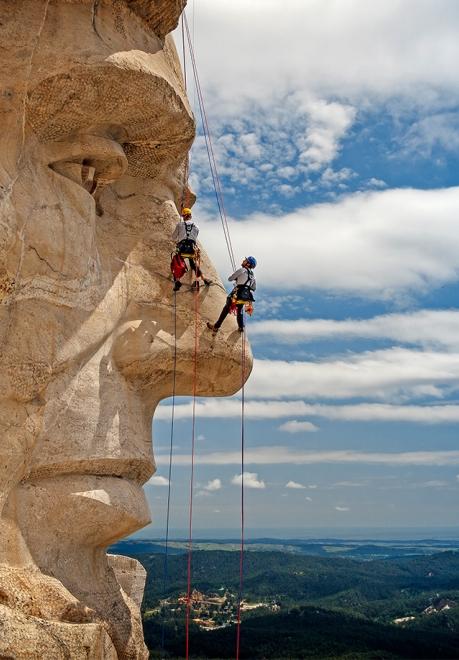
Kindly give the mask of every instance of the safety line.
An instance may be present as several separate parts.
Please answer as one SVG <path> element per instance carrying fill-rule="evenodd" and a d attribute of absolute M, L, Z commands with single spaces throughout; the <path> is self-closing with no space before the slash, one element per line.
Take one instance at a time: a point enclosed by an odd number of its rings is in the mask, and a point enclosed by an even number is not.
<path fill-rule="evenodd" d="M 239 660 L 240 654 L 241 613 L 243 590 L 244 563 L 245 527 L 244 513 L 245 515 L 244 488 L 244 479 L 245 463 L 244 459 L 245 451 L 245 376 L 246 350 L 245 329 L 242 334 L 241 387 L 241 516 L 240 520 L 241 530 L 240 551 L 239 574 L 239 586 L 236 629 L 236 660 Z"/>
<path fill-rule="evenodd" d="M 185 29 L 184 27 L 185 15 L 183 11 L 181 18 L 182 45 L 183 72 L 184 74 L 184 83 L 185 91 L 187 91 L 187 76 L 186 61 L 185 38 Z"/>
<path fill-rule="evenodd" d="M 194 359 L 193 382 L 192 430 L 191 431 L 191 465 L 190 484 L 189 507 L 189 531 L 188 550 L 187 573 L 186 623 L 185 630 L 186 641 L 185 656 L 187 660 L 189 659 L 189 634 L 190 622 L 191 600 L 191 583 L 192 567 L 191 563 L 192 559 L 193 540 L 192 531 L 193 509 L 194 471 L 195 447 L 196 412 L 198 351 L 199 347 L 198 332 L 199 310 L 199 287 L 195 288 L 195 308 Z"/>
<path fill-rule="evenodd" d="M 198 103 L 200 112 L 207 153 L 218 207 L 231 264 L 234 270 L 236 269 L 236 264 L 229 230 L 227 217 L 224 204 L 221 182 L 218 173 L 206 111 L 198 73 L 196 61 L 189 28 L 185 12 L 183 14 L 190 55 L 198 99 Z"/>
<path fill-rule="evenodd" d="M 177 304 L 176 293 L 174 290 L 174 342 L 173 365 L 172 409 L 171 412 L 170 447 L 169 459 L 168 480 L 167 509 L 166 520 L 165 553 L 164 562 L 163 585 L 163 597 L 165 600 L 168 580 L 169 580 L 168 567 L 169 534 L 170 512 L 172 469 L 173 445 L 175 413 L 176 383 L 177 347 Z M 164 655 L 165 643 L 165 625 L 166 607 L 162 618 L 161 637 L 161 655 Z"/>
<path fill-rule="evenodd" d="M 190 165 L 190 154 L 187 153 L 184 164 L 183 183 L 180 213 L 184 207 L 189 207 L 189 189 L 188 184 Z M 182 57 L 184 80 L 184 84 L 185 92 L 187 92 L 187 66 L 186 59 L 185 36 L 185 16 L 182 12 L 181 21 L 182 45 Z"/>
<path fill-rule="evenodd" d="M 174 343 L 173 366 L 172 408 L 171 413 L 170 442 L 170 446 L 168 476 L 168 488 L 167 501 L 166 524 L 165 549 L 163 579 L 163 598 L 166 599 L 166 591 L 169 578 L 168 570 L 169 548 L 170 505 L 171 499 L 171 491 L 174 429 L 175 413 L 176 383 L 177 349 L 177 295 L 174 289 L 174 305 L 173 309 L 174 323 Z M 182 34 L 182 50 L 183 64 L 184 82 L 185 92 L 187 89 L 187 76 L 186 57 L 185 40 L 184 15 L 182 14 L 181 22 Z M 187 155 L 184 167 L 184 184 L 182 192 L 181 206 L 182 208 L 186 205 L 185 192 L 187 188 L 189 168 L 189 159 Z M 162 620 L 161 633 L 161 656 L 163 657 L 165 649 L 165 625 L 166 607 L 164 613 Z"/>

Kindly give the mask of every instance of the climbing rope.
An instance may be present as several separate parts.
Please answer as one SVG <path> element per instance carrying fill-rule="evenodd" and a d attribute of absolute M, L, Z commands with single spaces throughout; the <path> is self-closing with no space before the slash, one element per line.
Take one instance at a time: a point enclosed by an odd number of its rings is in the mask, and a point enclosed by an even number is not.
<path fill-rule="evenodd" d="M 236 265 L 223 198 L 223 194 L 211 138 L 190 32 L 185 12 L 182 13 L 182 42 L 185 91 L 187 87 L 185 40 L 186 34 L 193 71 L 200 114 L 212 179 L 224 235 L 232 268 L 236 271 Z M 196 406 L 198 371 L 199 335 L 199 286 L 194 291 L 194 354 L 192 420 L 191 437 L 191 459 L 189 502 L 188 548 L 187 565 L 187 585 L 185 623 L 185 659 L 189 660 L 190 648 L 190 623 L 192 604 L 191 600 L 193 537 L 193 507 L 195 460 L 196 420 Z M 239 660 L 242 599 L 243 587 L 244 561 L 244 447 L 245 440 L 244 433 L 245 419 L 244 415 L 245 401 L 244 387 L 246 374 L 246 342 L 245 331 L 242 335 L 241 385 L 242 392 L 241 407 L 241 532 L 238 603 L 237 608 L 236 645 L 236 660 Z M 168 547 L 172 470 L 176 380 L 177 354 L 176 294 L 174 291 L 174 368 L 171 420 L 169 470 L 164 575 L 164 592 L 165 594 L 168 577 Z M 188 179 L 190 162 L 188 157 L 184 167 L 184 181 L 182 199 L 182 207 L 187 205 L 185 198 L 188 191 Z M 161 650 L 164 651 L 164 617 L 163 619 Z M 199 257 L 196 261 L 196 268 L 199 269 Z"/>
<path fill-rule="evenodd" d="M 244 491 L 244 475 L 245 467 L 244 463 L 245 447 L 245 377 L 246 349 L 245 330 L 242 334 L 242 349 L 241 372 L 241 513 L 240 522 L 241 528 L 240 551 L 239 574 L 239 587 L 237 613 L 236 634 L 236 660 L 239 660 L 240 652 L 241 607 L 242 603 L 243 591 L 244 561 L 245 525 L 244 514 L 245 514 Z"/>
<path fill-rule="evenodd" d="M 189 630 L 190 624 L 191 602 L 192 550 L 193 541 L 192 530 L 193 506 L 194 474 L 195 442 L 196 416 L 197 378 L 198 366 L 199 337 L 198 333 L 199 319 L 199 288 L 195 288 L 195 317 L 194 340 L 194 359 L 193 382 L 192 428 L 191 435 L 191 463 L 190 484 L 189 507 L 189 529 L 188 548 L 187 571 L 187 586 L 186 609 L 186 629 L 185 633 L 186 637 L 186 660 L 189 660 Z"/>
<path fill-rule="evenodd" d="M 200 113 L 207 152 L 212 179 L 224 235 L 231 263 L 233 270 L 236 270 L 236 265 L 228 224 L 223 198 L 222 188 L 217 168 L 210 132 L 208 121 L 203 98 L 191 36 L 185 12 L 182 15 L 187 38 L 194 77 L 197 94 Z"/>
<path fill-rule="evenodd" d="M 174 336 L 173 369 L 172 401 L 169 456 L 168 477 L 168 486 L 166 520 L 165 548 L 163 582 L 163 598 L 166 599 L 166 592 L 169 579 L 168 568 L 169 546 L 170 511 L 171 493 L 173 450 L 176 387 L 177 347 L 177 294 L 174 290 L 173 322 Z M 181 207 L 183 208 L 187 203 L 186 197 L 188 190 L 189 160 L 189 156 L 187 155 L 184 166 L 184 183 L 182 191 Z M 185 43 L 184 14 L 182 14 L 181 22 L 182 32 L 182 50 L 184 81 L 185 91 L 187 88 L 186 56 Z M 165 622 L 166 610 L 162 618 L 161 635 L 161 656 L 164 656 L 165 644 Z"/>
<path fill-rule="evenodd" d="M 163 589 L 163 598 L 166 599 L 166 591 L 169 578 L 168 569 L 168 565 L 170 510 L 171 494 L 172 470 L 173 447 L 175 414 L 176 380 L 177 350 L 177 315 L 176 292 L 174 292 L 173 322 L 174 330 L 173 374 L 172 393 L 171 420 L 169 457 L 168 480 L 167 508 L 166 519 L 165 551 L 164 560 Z M 162 618 L 161 635 L 161 654 L 163 657 L 165 645 L 165 625 L 166 607 Z"/>

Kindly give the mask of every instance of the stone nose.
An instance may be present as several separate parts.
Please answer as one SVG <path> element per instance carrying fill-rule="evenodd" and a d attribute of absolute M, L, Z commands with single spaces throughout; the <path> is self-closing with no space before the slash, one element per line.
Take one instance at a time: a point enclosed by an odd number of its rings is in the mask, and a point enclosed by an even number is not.
<path fill-rule="evenodd" d="M 229 396 L 238 391 L 250 374 L 252 367 L 252 354 L 247 339 L 238 331 L 235 318 L 229 316 L 216 336 L 207 329 L 207 321 L 215 321 L 226 299 L 221 289 L 217 288 L 201 296 L 197 311 L 195 296 L 199 294 L 188 292 L 179 299 L 188 301 L 188 305 L 181 304 L 177 307 L 175 319 L 173 307 L 158 310 L 154 316 L 128 321 L 124 324 L 113 348 L 113 359 L 124 377 L 133 383 L 137 389 L 142 391 L 145 397 L 154 403 L 175 393 L 179 395 L 192 395 L 195 390 L 198 396 Z"/>

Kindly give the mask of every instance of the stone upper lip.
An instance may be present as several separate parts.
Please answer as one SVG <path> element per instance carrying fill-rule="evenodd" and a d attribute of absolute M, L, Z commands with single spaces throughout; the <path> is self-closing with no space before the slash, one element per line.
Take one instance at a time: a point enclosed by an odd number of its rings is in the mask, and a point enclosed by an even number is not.
<path fill-rule="evenodd" d="M 132 480 L 142 485 L 154 474 L 156 468 L 153 459 L 143 458 L 112 458 L 88 457 L 87 459 L 63 461 L 59 459 L 59 462 L 34 465 L 27 477 L 27 481 L 38 479 L 49 478 L 69 474 L 86 474 L 94 476 L 109 476 L 123 478 Z"/>

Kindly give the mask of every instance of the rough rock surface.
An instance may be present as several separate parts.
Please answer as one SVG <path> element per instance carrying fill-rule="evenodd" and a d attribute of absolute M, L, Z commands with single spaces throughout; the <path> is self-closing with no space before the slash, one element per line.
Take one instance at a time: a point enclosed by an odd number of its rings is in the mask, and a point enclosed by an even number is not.
<path fill-rule="evenodd" d="M 173 232 L 184 191 L 185 160 L 194 136 L 194 122 L 184 90 L 176 51 L 168 33 L 177 23 L 185 0 L 0 0 L 1 86 L 0 225 L 0 656 L 19 659 L 66 658 L 140 659 L 149 657 L 143 641 L 139 607 L 145 576 L 142 567 L 131 559 L 106 555 L 108 545 L 149 523 L 150 515 L 141 487 L 155 471 L 151 435 L 151 419 L 158 402 L 173 392 L 174 316 L 169 264 Z M 194 294 L 185 284 L 177 295 L 177 394 L 192 394 L 195 330 L 199 341 L 197 393 L 204 396 L 233 394 L 241 385 L 241 340 L 233 318 L 227 321 L 216 339 L 205 329 L 206 320 L 214 320 L 225 300 L 225 292 L 203 249 L 202 270 L 216 283 L 198 294 L 199 315 L 195 325 Z"/>

